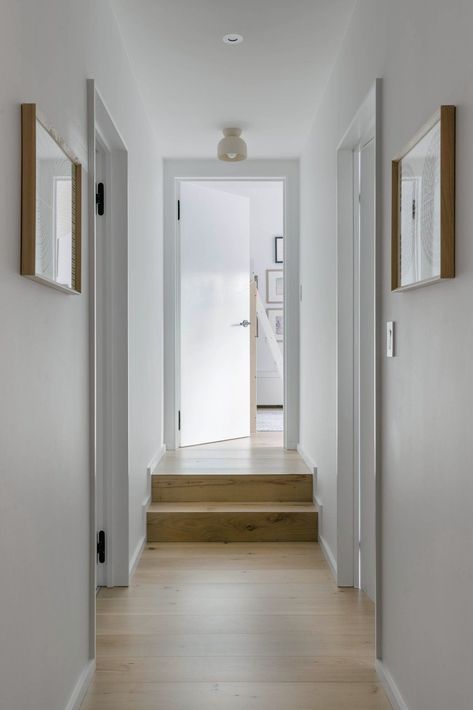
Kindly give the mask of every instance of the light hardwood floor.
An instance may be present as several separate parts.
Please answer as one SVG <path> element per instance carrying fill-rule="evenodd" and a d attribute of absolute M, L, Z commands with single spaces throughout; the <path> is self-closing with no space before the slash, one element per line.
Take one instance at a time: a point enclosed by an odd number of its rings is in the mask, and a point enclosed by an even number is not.
<path fill-rule="evenodd" d="M 83 706 L 84 710 L 311 710 L 387 710 L 390 706 L 377 679 L 374 668 L 374 617 L 372 603 L 359 590 L 337 590 L 317 543 L 162 543 L 148 545 L 129 589 L 102 589 L 97 601 L 97 673 Z"/>
<path fill-rule="evenodd" d="M 247 438 L 198 446 L 187 447 L 168 452 L 163 459 L 155 473 L 250 473 L 254 474 L 263 473 L 307 473 L 308 469 L 296 451 L 286 451 L 283 447 L 283 436 L 281 432 L 261 432 Z"/>
<path fill-rule="evenodd" d="M 390 705 L 374 671 L 374 607 L 367 597 L 356 589 L 337 589 L 317 542 L 183 543 L 148 543 L 129 589 L 101 589 L 97 601 L 97 671 L 82 710 L 389 710 Z M 257 438 L 183 450 L 167 456 L 162 467 L 169 473 L 181 464 L 181 472 L 303 473 L 307 471 L 297 454 L 280 449 L 271 435 Z M 208 469 L 216 454 L 219 462 L 214 469 Z"/>

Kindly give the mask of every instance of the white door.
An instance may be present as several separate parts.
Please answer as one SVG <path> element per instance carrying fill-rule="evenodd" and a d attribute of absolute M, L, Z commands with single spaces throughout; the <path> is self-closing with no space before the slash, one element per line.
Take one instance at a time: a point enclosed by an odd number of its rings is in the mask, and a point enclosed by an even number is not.
<path fill-rule="evenodd" d="M 359 485 L 360 553 L 360 586 L 374 602 L 375 596 L 375 578 L 376 562 L 375 543 L 376 537 L 375 514 L 375 276 L 375 141 L 371 140 L 360 152 L 360 162 L 359 265 L 359 361 Z"/>
<path fill-rule="evenodd" d="M 181 181 L 180 187 L 180 445 L 185 446 L 250 436 L 250 328 L 245 324 L 249 322 L 250 281 L 249 199 L 226 192 L 214 182 Z"/>

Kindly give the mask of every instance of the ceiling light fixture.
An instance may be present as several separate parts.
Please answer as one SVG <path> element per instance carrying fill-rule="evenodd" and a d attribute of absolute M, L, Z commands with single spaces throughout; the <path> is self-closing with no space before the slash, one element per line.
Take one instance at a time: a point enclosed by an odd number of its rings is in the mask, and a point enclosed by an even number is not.
<path fill-rule="evenodd" d="M 242 43 L 244 39 L 242 35 L 231 33 L 232 34 L 227 34 L 223 37 L 222 41 L 226 44 L 233 45 L 241 44 Z"/>
<path fill-rule="evenodd" d="M 247 146 L 245 142 L 241 137 L 242 129 L 233 127 L 235 128 L 227 128 L 223 129 L 223 136 L 218 145 L 218 158 L 223 161 L 234 162 L 245 160 L 247 157 Z"/>

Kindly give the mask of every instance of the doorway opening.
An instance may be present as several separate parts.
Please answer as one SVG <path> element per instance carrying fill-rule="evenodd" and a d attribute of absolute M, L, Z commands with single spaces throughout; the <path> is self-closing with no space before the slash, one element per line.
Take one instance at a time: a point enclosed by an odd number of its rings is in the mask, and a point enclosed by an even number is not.
<path fill-rule="evenodd" d="M 178 334 L 177 401 L 178 447 L 185 447 L 256 437 L 279 447 L 284 446 L 284 219 L 284 180 L 183 179 L 177 185 L 178 260 L 177 309 Z"/>
<path fill-rule="evenodd" d="M 379 548 L 379 509 L 377 502 L 379 491 L 377 432 L 378 361 L 379 357 L 377 311 L 379 297 L 376 277 L 379 257 L 377 242 L 379 211 L 376 206 L 379 195 L 379 140 L 380 80 L 377 80 L 358 111 L 339 146 L 337 158 L 337 371 L 337 585 L 361 588 L 376 605 L 376 646 L 380 648 L 380 621 Z"/>
<path fill-rule="evenodd" d="M 91 526 L 91 615 L 91 626 L 94 631 L 95 617 L 95 592 L 100 587 L 126 586 L 129 582 L 128 535 L 129 497 L 128 444 L 128 241 L 128 155 L 127 148 L 93 80 L 88 80 L 89 178 L 89 232 L 90 236 L 89 265 L 91 343 L 90 356 L 91 386 Z"/>

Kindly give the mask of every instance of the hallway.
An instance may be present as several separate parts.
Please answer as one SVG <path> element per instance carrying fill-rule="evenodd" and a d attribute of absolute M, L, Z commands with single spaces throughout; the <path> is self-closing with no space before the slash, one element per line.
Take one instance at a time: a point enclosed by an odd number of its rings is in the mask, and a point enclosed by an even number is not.
<path fill-rule="evenodd" d="M 206 710 L 212 708 L 224 710 L 385 710 L 390 707 L 374 670 L 374 607 L 364 594 L 355 589 L 338 589 L 317 542 L 191 543 L 148 543 L 129 588 L 101 589 L 97 599 L 97 671 L 83 710 Z M 258 433 L 251 438 L 186 448 L 166 454 L 158 470 L 158 474 L 180 473 L 187 478 L 201 474 L 266 474 L 309 473 L 298 453 L 282 449 L 281 434 Z"/>
<path fill-rule="evenodd" d="M 473 2 L 464 0 L 179 0 L 4 0 L 0 7 L 0 214 L 0 318 L 2 337 L 0 380 L 0 710 L 390 710 L 473 710 L 472 517 L 473 277 L 473 120 Z"/>
<path fill-rule="evenodd" d="M 148 544 L 129 589 L 101 589 L 97 602 L 97 672 L 83 706 L 84 710 L 244 710 L 385 710 L 390 707 L 374 671 L 374 607 L 359 590 L 337 588 L 318 545 L 314 543 L 184 544 Z"/>

